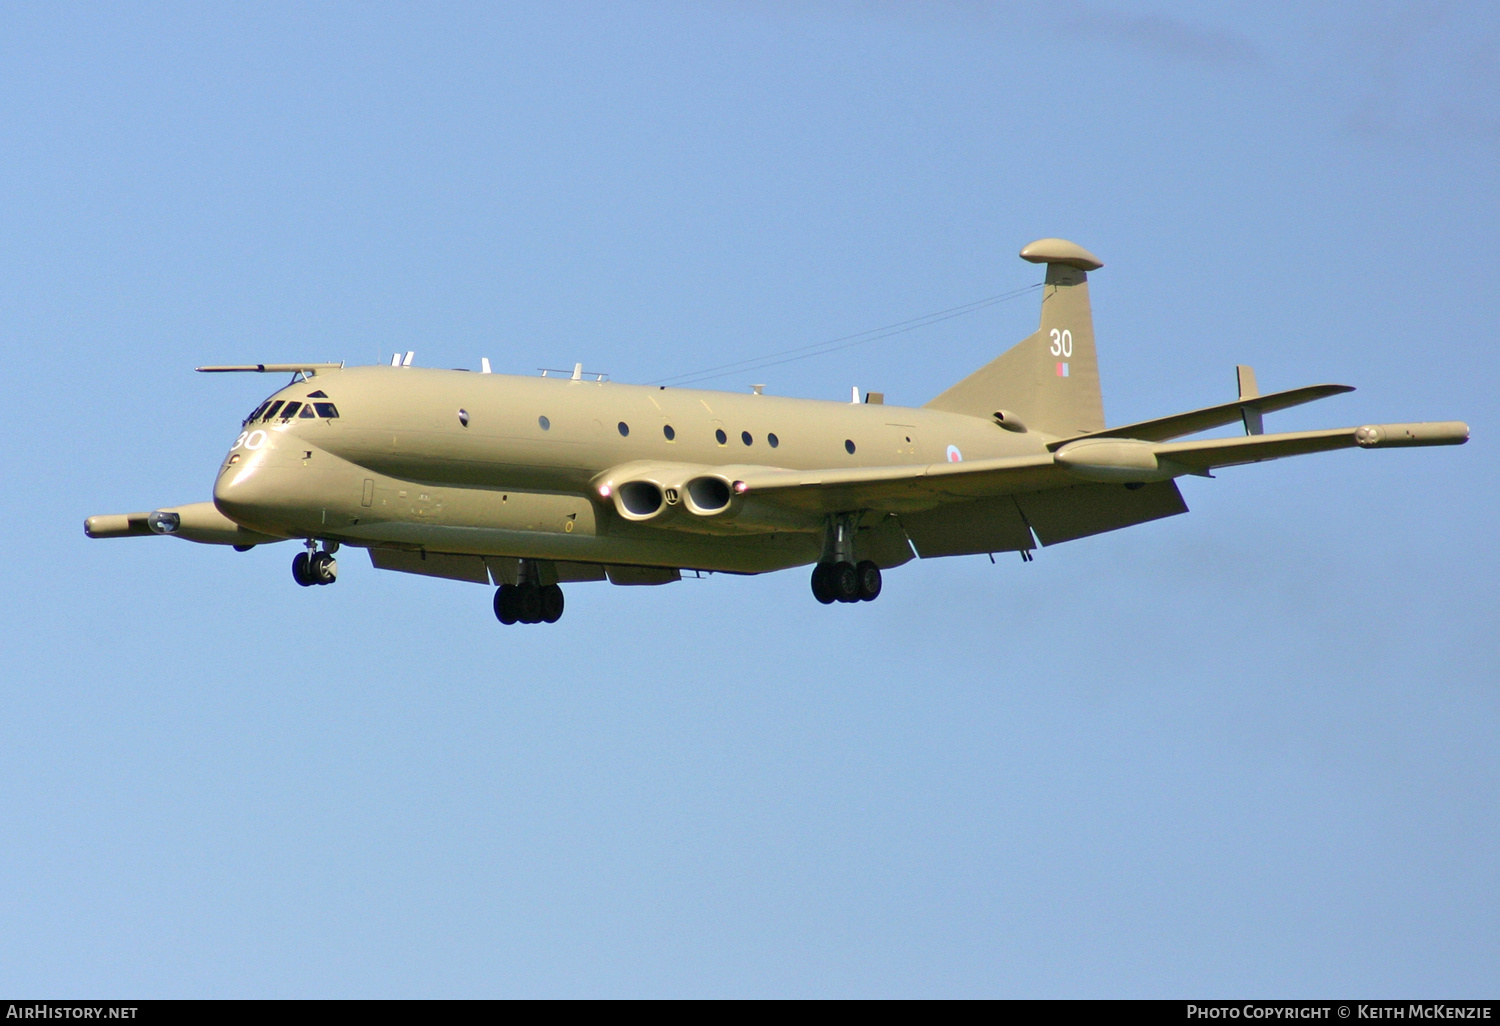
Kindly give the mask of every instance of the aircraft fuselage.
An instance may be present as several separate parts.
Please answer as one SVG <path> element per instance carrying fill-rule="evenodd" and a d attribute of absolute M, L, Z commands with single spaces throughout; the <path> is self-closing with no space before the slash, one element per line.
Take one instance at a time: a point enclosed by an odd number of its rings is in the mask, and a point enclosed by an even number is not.
<path fill-rule="evenodd" d="M 882 467 L 1045 453 L 1042 435 L 1010 431 L 975 417 L 913 408 L 618 384 L 609 382 L 379 366 L 327 371 L 289 385 L 270 398 L 284 403 L 327 401 L 339 415 L 247 420 L 220 469 L 213 492 L 216 507 L 244 527 L 274 536 L 584 562 L 633 563 L 752 573 L 815 562 L 820 555 L 825 517 L 782 510 L 724 520 L 700 520 L 683 508 L 667 510 L 650 523 L 631 522 L 600 492 L 601 474 L 635 463 L 696 464 L 730 473 L 736 468 L 812 469 Z"/>

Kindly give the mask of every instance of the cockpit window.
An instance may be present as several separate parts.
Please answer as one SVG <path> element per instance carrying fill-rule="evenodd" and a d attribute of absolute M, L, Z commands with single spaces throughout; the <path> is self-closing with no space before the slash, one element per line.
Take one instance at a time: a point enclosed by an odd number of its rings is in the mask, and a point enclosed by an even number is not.
<path fill-rule="evenodd" d="M 308 399 L 321 398 L 325 399 L 328 398 L 327 394 L 320 389 L 312 392 L 307 395 Z"/>
<path fill-rule="evenodd" d="M 319 417 L 330 419 L 339 417 L 338 412 L 334 404 L 330 402 L 322 402 L 314 404 Z"/>
<path fill-rule="evenodd" d="M 289 402 L 281 413 L 281 419 L 288 420 L 296 416 L 298 411 L 302 405 L 300 402 Z"/>
<path fill-rule="evenodd" d="M 249 423 L 257 419 L 267 408 L 271 404 L 269 399 L 258 407 L 245 419 L 244 423 Z"/>
<path fill-rule="evenodd" d="M 314 406 L 310 403 L 303 406 L 300 417 L 304 419 L 311 419 L 315 417 Z"/>
<path fill-rule="evenodd" d="M 262 419 L 266 421 L 272 420 L 278 410 L 282 406 L 284 401 L 280 400 L 276 400 L 269 405 L 264 414 Z"/>

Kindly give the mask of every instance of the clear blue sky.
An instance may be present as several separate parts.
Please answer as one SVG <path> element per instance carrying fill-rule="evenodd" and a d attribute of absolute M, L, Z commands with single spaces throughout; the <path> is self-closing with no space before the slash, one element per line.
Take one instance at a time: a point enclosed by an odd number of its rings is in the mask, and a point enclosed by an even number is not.
<path fill-rule="evenodd" d="M 71 996 L 822 995 L 1495 996 L 1500 983 L 1500 681 L 1495 248 L 1500 235 L 1500 16 L 1490 4 L 1060 3 L 1041 7 L 959 3 L 7 5 L 0 15 L 0 317 L 6 401 L 0 479 L 10 537 L 0 599 L 0 993 Z M 860 331 L 1035 283 L 1018 247 L 1050 234 L 1077 240 L 1108 264 L 1091 278 L 1108 417 L 1119 423 L 1227 400 L 1243 362 L 1268 390 L 1336 380 L 1360 391 L 1270 418 L 1272 430 L 1455 417 L 1474 427 L 1465 448 L 1316 455 L 1185 482 L 1190 515 L 1000 561 L 940 558 L 892 571 L 877 604 L 819 607 L 802 571 L 635 589 L 574 585 L 556 628 L 500 628 L 484 588 L 377 571 L 350 552 L 336 588 L 297 589 L 285 545 L 238 553 L 163 539 L 87 542 L 83 517 L 202 500 L 242 417 L 275 382 L 192 374 L 197 363 L 307 359 L 371 362 L 411 348 L 422 366 L 586 366 L 639 382 Z M 835 399 L 855 384 L 918 405 L 1035 328 L 1035 295 L 922 331 L 717 383 Z"/>

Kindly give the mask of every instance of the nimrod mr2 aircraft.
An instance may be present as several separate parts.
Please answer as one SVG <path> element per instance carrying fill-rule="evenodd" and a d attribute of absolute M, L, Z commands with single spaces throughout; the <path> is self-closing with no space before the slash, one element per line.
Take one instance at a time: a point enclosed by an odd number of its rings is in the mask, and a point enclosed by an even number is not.
<path fill-rule="evenodd" d="M 156 534 L 237 548 L 294 539 L 306 547 L 292 560 L 292 577 L 301 586 L 333 584 L 341 545 L 366 548 L 375 567 L 498 586 L 493 607 L 501 623 L 555 622 L 564 610 L 562 583 L 593 581 L 649 586 L 679 580 L 683 571 L 755 574 L 812 564 L 811 590 L 820 603 L 869 601 L 881 592 L 883 571 L 920 558 L 1032 550 L 1185 512 L 1175 477 L 1323 450 L 1462 444 L 1470 433 L 1462 422 L 1390 424 L 1276 434 L 1263 432 L 1263 415 L 1352 389 L 1328 383 L 1261 395 L 1250 367 L 1238 367 L 1238 397 L 1219 405 L 1138 423 L 1105 426 L 1086 276 L 1103 263 L 1071 241 L 1044 238 L 1021 249 L 1021 258 L 1046 266 L 1039 330 L 920 408 L 888 407 L 876 393 L 851 403 L 622 384 L 585 378 L 579 365 L 569 378 L 500 375 L 411 367 L 411 354 L 388 367 L 314 363 L 200 367 L 199 371 L 290 373 L 293 379 L 246 417 L 216 476 L 212 501 L 87 519 L 84 530 L 93 539 Z M 1178 440 L 1239 422 L 1244 436 Z"/>

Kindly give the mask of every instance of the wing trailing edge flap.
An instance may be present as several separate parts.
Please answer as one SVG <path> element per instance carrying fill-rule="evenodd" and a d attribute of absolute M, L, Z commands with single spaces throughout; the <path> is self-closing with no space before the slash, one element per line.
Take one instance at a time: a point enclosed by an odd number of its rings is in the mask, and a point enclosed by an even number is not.
<path fill-rule="evenodd" d="M 377 548 L 370 548 L 369 552 L 372 564 L 375 568 L 482 584 L 516 584 L 519 580 L 519 558 Z M 606 579 L 606 569 L 600 565 L 547 560 L 537 560 L 539 583 L 544 584 L 601 581 Z"/>
<path fill-rule="evenodd" d="M 1039 545 L 1047 546 L 1187 512 L 1187 507 L 1174 481 L 1164 481 L 1131 488 L 1111 483 L 1076 483 L 1050 489 L 976 501 L 955 503 L 919 513 L 901 515 L 900 520 L 921 558 L 1013 551 L 1029 551 Z"/>
<path fill-rule="evenodd" d="M 1052 545 L 1188 512 L 1187 507 L 1174 481 L 1164 481 L 1132 488 L 1117 484 L 1089 483 L 1015 496 L 1014 501 L 1023 514 L 1027 523 L 1043 546 Z"/>

